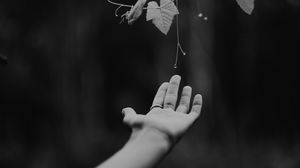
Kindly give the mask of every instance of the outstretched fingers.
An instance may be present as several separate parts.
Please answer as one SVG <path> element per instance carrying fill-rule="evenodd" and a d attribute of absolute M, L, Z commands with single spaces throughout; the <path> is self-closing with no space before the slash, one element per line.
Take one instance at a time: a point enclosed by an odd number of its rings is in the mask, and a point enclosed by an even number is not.
<path fill-rule="evenodd" d="M 202 106 L 202 96 L 200 94 L 196 94 L 198 95 L 195 95 L 192 106 L 191 112 L 188 114 L 194 118 L 192 119 L 197 119 L 200 115 L 201 110 Z"/>

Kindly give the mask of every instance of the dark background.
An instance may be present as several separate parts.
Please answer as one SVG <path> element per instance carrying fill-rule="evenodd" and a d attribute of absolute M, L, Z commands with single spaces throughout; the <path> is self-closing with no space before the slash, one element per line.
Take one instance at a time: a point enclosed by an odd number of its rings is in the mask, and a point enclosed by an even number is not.
<path fill-rule="evenodd" d="M 130 135 L 130 129 L 122 123 L 121 109 L 130 105 L 140 113 L 147 113 L 156 90 L 161 83 L 168 80 L 173 74 L 180 74 L 183 79 L 183 85 L 191 85 L 195 93 L 202 93 L 204 98 L 204 106 L 199 120 L 165 160 L 161 163 L 160 167 L 187 168 L 295 168 L 300 166 L 300 127 L 299 92 L 300 20 L 299 14 L 300 4 L 299 0 L 256 0 L 256 6 L 253 15 L 249 16 L 240 9 L 234 0 L 192 0 L 186 1 L 180 0 L 180 38 L 187 55 L 179 57 L 179 67 L 174 69 L 176 46 L 176 33 L 174 24 L 167 37 L 160 33 L 151 23 L 146 23 L 144 14 L 134 25 L 118 24 L 121 20 L 113 15 L 116 7 L 103 0 L 0 0 L 0 54 L 8 57 L 8 62 L 0 62 L 0 168 L 63 168 L 67 167 L 78 168 L 94 167 L 120 149 Z M 208 17 L 207 22 L 196 16 L 201 12 Z M 136 1 L 120 0 L 119 2 L 132 4 Z M 123 8 L 120 14 L 128 10 Z"/>

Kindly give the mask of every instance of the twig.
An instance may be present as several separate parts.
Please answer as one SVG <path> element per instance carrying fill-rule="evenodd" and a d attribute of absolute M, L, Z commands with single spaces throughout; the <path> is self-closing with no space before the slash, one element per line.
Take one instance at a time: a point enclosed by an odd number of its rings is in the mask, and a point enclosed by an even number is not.
<path fill-rule="evenodd" d="M 114 5 L 119 6 L 116 11 L 120 9 L 122 7 L 132 8 L 134 6 L 132 5 L 124 4 L 111 1 L 112 0 L 108 0 L 106 1 Z M 172 1 L 168 3 L 166 3 L 157 8 L 150 8 L 149 9 L 160 9 L 165 6 L 172 2 L 174 2 L 174 0 L 170 0 Z M 143 10 L 147 10 L 149 8 L 144 6 Z"/>
<path fill-rule="evenodd" d="M 132 6 L 133 5 L 128 5 L 120 3 L 117 3 L 110 0 L 107 0 L 107 2 L 111 3 L 111 4 L 123 7 L 127 7 L 131 8 Z"/>

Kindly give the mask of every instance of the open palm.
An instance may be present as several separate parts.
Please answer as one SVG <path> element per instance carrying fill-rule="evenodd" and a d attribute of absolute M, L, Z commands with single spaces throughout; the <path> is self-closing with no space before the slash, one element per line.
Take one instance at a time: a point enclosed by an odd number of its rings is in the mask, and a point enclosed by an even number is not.
<path fill-rule="evenodd" d="M 192 105 L 191 111 L 189 113 L 191 96 L 192 92 L 192 87 L 186 86 L 183 88 L 181 96 L 178 107 L 176 109 L 176 105 L 178 94 L 178 90 L 180 83 L 180 76 L 176 75 L 171 78 L 169 83 L 163 83 L 158 90 L 156 94 L 150 111 L 145 115 L 138 114 L 131 108 L 125 108 L 123 111 L 125 115 L 124 122 L 131 126 L 135 133 L 144 128 L 149 128 L 154 129 L 166 135 L 172 139 L 177 139 L 187 131 L 189 127 L 193 124 L 195 120 L 199 117 L 202 105 L 202 98 L 200 94 L 197 94 L 194 98 Z"/>

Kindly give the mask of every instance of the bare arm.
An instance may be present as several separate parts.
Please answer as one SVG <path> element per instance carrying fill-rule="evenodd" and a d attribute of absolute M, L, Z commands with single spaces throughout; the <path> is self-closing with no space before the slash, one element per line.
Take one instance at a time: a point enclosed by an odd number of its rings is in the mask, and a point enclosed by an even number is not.
<path fill-rule="evenodd" d="M 190 112 L 189 112 L 190 101 L 192 92 L 192 88 L 188 86 L 184 87 L 180 98 L 178 107 L 176 109 L 176 105 L 178 94 L 178 90 L 180 82 L 180 76 L 176 75 L 171 78 L 169 83 L 163 83 L 158 90 L 153 102 L 151 111 L 144 115 L 138 114 L 131 108 L 127 108 L 123 109 L 124 117 L 124 122 L 132 128 L 132 133 L 129 140 L 122 149 L 98 167 L 99 168 L 151 168 L 158 164 L 160 161 L 176 143 L 179 139 L 190 127 L 195 121 L 199 117 L 202 105 L 202 97 L 198 93 L 194 98 Z"/>

